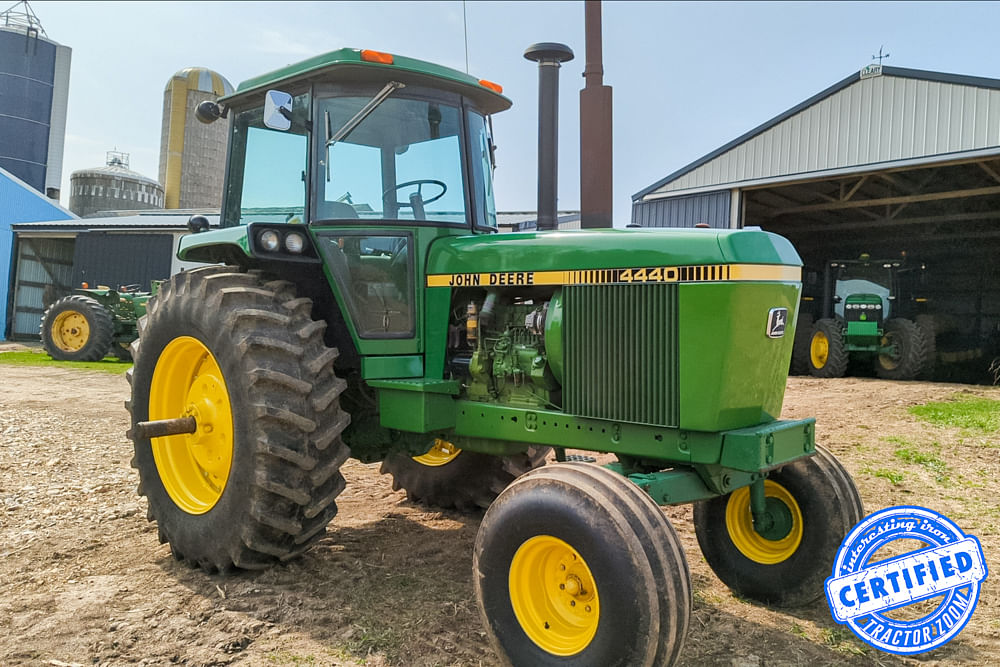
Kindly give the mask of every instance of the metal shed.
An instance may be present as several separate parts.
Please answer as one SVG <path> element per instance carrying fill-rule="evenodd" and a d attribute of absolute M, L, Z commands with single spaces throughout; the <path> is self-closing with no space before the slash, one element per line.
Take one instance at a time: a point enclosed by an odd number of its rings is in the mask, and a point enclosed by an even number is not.
<path fill-rule="evenodd" d="M 926 267 L 926 297 L 950 325 L 960 346 L 974 350 L 973 356 L 987 356 L 1000 337 L 1000 268 L 995 260 L 1000 252 L 1000 80 L 902 68 L 872 65 L 846 78 L 743 135 L 633 195 L 633 222 L 649 226 L 689 226 L 698 221 L 717 227 L 757 226 L 787 236 L 796 246 L 805 263 L 807 290 L 831 259 L 857 257 L 863 252 L 875 257 L 903 257 Z"/>
<path fill-rule="evenodd" d="M 37 338 L 41 316 L 48 305 L 84 282 L 92 286 L 103 285 L 114 287 L 136 284 L 147 290 L 152 279 L 161 279 L 185 269 L 202 265 L 178 260 L 176 254 L 180 237 L 187 233 L 187 221 L 195 212 L 205 215 L 213 227 L 218 225 L 218 212 L 198 210 L 120 211 L 107 217 L 81 218 L 17 224 L 12 225 L 15 241 L 13 283 L 10 292 L 11 314 L 9 330 L 10 338 Z"/>
<path fill-rule="evenodd" d="M 73 220 L 76 216 L 62 207 L 55 201 L 44 196 L 34 188 L 0 167 L 0 340 L 4 340 L 8 330 L 9 296 L 13 264 L 13 247 L 14 237 L 11 226 L 17 223 L 45 220 Z"/>

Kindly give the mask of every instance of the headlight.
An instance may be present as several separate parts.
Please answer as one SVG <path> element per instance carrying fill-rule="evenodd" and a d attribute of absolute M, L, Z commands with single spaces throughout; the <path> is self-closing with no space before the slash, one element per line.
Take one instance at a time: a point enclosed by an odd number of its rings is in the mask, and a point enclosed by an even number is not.
<path fill-rule="evenodd" d="M 305 246 L 305 239 L 300 233 L 292 232 L 285 237 L 284 244 L 287 251 L 294 254 L 298 254 L 302 253 Z"/>
<path fill-rule="evenodd" d="M 261 248 L 269 252 L 273 252 L 279 249 L 280 245 L 280 238 L 277 232 L 270 230 L 266 230 L 261 233 L 258 238 Z"/>

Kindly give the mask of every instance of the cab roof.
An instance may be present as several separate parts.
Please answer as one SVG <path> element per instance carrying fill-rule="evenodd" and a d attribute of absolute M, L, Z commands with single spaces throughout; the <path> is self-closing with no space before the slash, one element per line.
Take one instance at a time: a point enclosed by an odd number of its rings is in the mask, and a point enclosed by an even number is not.
<path fill-rule="evenodd" d="M 351 82 L 398 80 L 405 84 L 426 86 L 460 94 L 469 98 L 488 114 L 506 110 L 513 104 L 510 100 L 486 85 L 497 85 L 484 82 L 460 71 L 421 60 L 396 55 L 353 48 L 344 48 L 313 57 L 249 79 L 240 83 L 235 92 L 222 98 L 221 102 L 228 103 L 242 99 L 250 93 L 309 80 L 327 80 Z"/>

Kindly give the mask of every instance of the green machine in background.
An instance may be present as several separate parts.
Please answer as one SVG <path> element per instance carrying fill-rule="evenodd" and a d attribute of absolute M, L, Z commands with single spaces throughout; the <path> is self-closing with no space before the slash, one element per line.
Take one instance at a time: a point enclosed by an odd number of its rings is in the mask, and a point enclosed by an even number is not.
<path fill-rule="evenodd" d="M 54 359 L 65 361 L 97 361 L 110 354 L 122 360 L 131 360 L 129 345 L 137 336 L 137 321 L 146 311 L 146 303 L 155 291 L 159 283 L 155 280 L 152 292 L 140 292 L 137 285 L 121 287 L 117 290 L 102 286 L 95 288 L 83 287 L 51 304 L 45 311 L 40 324 L 40 336 L 45 350 Z"/>
<path fill-rule="evenodd" d="M 817 377 L 840 377 L 845 374 L 851 359 L 870 361 L 878 377 L 895 380 L 911 380 L 928 376 L 933 369 L 936 353 L 933 318 L 921 309 L 927 300 L 918 296 L 912 278 L 923 271 L 923 267 L 908 267 L 903 259 L 875 260 L 864 254 L 857 260 L 834 260 L 827 262 L 819 310 L 808 308 L 818 303 L 817 299 L 806 297 L 800 314 L 792 364 L 792 372 L 807 373 Z"/>
<path fill-rule="evenodd" d="M 852 479 L 830 453 L 815 444 L 814 420 L 779 420 L 801 286 L 799 257 L 787 240 L 766 232 L 710 229 L 497 233 L 492 184 L 494 146 L 489 117 L 511 106 L 498 85 L 446 68 L 388 53 L 341 49 L 244 82 L 233 95 L 199 109 L 201 119 L 227 118 L 232 132 L 220 230 L 195 222 L 180 246 L 179 257 L 213 265 L 172 276 L 149 303 L 134 350 L 130 435 L 149 515 L 175 555 L 210 572 L 271 566 L 299 555 L 323 535 L 345 483 L 338 466 L 348 457 L 376 462 L 413 501 L 461 509 L 487 508 L 476 542 L 473 579 L 485 626 L 498 652 L 513 664 L 667 665 L 680 657 L 692 604 L 689 572 L 681 545 L 659 505 L 695 502 L 694 523 L 703 555 L 721 579 L 741 595 L 778 604 L 801 605 L 819 598 L 838 544 L 864 513 Z M 570 449 L 614 454 L 609 466 L 582 461 Z"/>

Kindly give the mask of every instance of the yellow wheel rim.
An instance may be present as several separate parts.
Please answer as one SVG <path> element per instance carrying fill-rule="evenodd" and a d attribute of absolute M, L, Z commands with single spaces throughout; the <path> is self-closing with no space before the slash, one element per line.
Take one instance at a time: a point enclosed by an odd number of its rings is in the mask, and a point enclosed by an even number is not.
<path fill-rule="evenodd" d="M 61 350 L 65 352 L 77 352 L 85 346 L 90 337 L 89 323 L 82 313 L 72 310 L 67 310 L 58 314 L 53 322 L 50 332 L 53 343 Z"/>
<path fill-rule="evenodd" d="M 562 539 L 543 535 L 531 538 L 521 545 L 512 559 L 509 576 L 510 598 L 515 615 L 522 629 L 533 642 L 550 654 L 561 656 L 575 655 L 586 648 L 595 636 L 600 616 L 599 598 L 596 583 L 590 569 L 577 551 Z"/>
<path fill-rule="evenodd" d="M 460 454 L 462 450 L 451 443 L 442 439 L 435 439 L 434 443 L 427 453 L 413 458 L 413 460 L 423 465 L 434 467 L 446 465 L 452 461 Z"/>
<path fill-rule="evenodd" d="M 791 513 L 792 525 L 788 535 L 778 540 L 770 540 L 757 533 L 754 528 L 750 506 L 750 489 L 746 487 L 733 491 L 726 506 L 726 525 L 730 538 L 738 550 L 750 560 L 763 564 L 775 564 L 785 561 L 795 553 L 801 542 L 803 534 L 803 523 L 802 514 L 797 502 L 790 492 L 779 484 L 770 480 L 765 480 L 765 497 L 780 500 Z"/>
<path fill-rule="evenodd" d="M 811 339 L 810 350 L 811 360 L 815 368 L 823 368 L 827 363 L 829 352 L 829 342 L 827 336 L 821 331 L 816 331 Z"/>
<path fill-rule="evenodd" d="M 213 508 L 223 494 L 232 464 L 234 428 L 231 405 L 223 374 L 215 358 L 202 342 L 187 336 L 173 339 L 163 350 L 156 364 L 150 389 L 149 406 L 149 420 L 159 420 L 190 416 L 195 418 L 197 425 L 196 433 L 152 438 L 152 451 L 161 481 L 169 496 L 180 509 L 191 514 L 203 514 Z"/>

